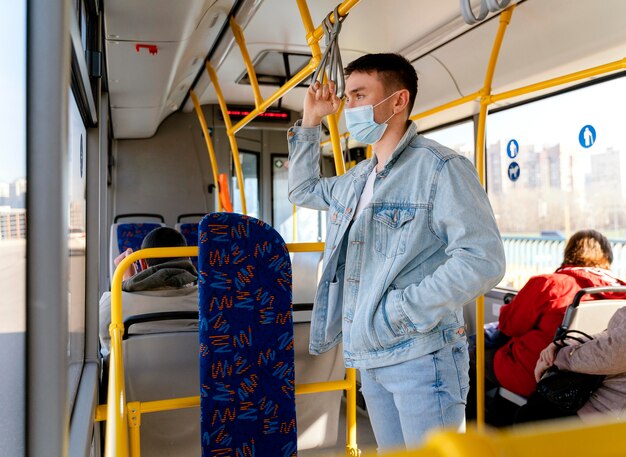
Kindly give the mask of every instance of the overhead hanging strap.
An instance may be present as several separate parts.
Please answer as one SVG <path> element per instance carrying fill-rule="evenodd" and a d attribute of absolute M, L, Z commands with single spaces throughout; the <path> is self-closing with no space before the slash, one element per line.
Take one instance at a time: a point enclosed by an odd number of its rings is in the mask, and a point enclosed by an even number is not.
<path fill-rule="evenodd" d="M 345 86 L 345 82 L 343 69 L 338 40 L 339 35 L 343 21 L 347 16 L 340 17 L 338 12 L 339 6 L 323 20 L 323 27 L 325 34 L 325 38 L 326 48 L 319 64 L 313 76 L 312 83 L 316 81 L 324 83 L 324 72 L 327 71 L 328 80 L 336 82 L 336 94 L 339 98 L 343 97 Z M 334 24 L 330 19 L 332 13 L 334 20 Z"/>
<path fill-rule="evenodd" d="M 478 16 L 475 15 L 472 9 L 471 0 L 460 0 L 460 7 L 462 16 L 464 20 L 467 24 L 472 25 L 481 21 L 485 19 L 485 18 L 489 12 L 488 6 L 485 0 L 481 0 Z"/>
<path fill-rule="evenodd" d="M 465 22 L 470 25 L 480 22 L 485 19 L 489 12 L 495 13 L 504 9 L 508 6 L 511 0 L 480 0 L 480 7 L 478 15 L 475 15 L 471 5 L 471 0 L 460 0 L 460 7 L 462 16 Z"/>

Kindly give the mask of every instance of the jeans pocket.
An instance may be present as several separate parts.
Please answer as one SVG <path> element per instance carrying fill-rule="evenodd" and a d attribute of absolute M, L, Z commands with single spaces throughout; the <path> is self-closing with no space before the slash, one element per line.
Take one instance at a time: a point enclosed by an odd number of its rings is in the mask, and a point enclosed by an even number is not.
<path fill-rule="evenodd" d="M 456 368 L 461 396 L 464 401 L 466 401 L 469 389 L 469 354 L 466 340 L 464 339 L 454 343 L 452 349 L 452 354 Z"/>

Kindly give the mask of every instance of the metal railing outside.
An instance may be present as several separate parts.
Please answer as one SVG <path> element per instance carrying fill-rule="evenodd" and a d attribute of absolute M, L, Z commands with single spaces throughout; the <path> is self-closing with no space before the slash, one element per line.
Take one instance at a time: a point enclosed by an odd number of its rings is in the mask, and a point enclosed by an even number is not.
<path fill-rule="evenodd" d="M 532 275 L 552 273 L 561 265 L 567 240 L 552 237 L 530 236 L 502 236 L 505 251 L 507 272 L 500 286 L 519 290 Z M 621 278 L 626 278 L 626 240 L 610 240 L 614 257 L 611 269 L 615 275 Z"/>

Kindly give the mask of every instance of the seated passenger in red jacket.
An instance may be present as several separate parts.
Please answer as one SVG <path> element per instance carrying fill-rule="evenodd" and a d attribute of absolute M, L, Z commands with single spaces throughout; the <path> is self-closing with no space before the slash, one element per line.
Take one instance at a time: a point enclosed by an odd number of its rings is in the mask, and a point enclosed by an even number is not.
<path fill-rule="evenodd" d="M 566 246 L 562 265 L 552 274 L 539 275 L 532 277 L 509 304 L 502 307 L 497 327 L 493 324 L 485 324 L 485 393 L 501 386 L 526 398 L 536 390 L 534 371 L 541 352 L 553 339 L 556 329 L 562 322 L 567 306 L 571 304 L 578 290 L 589 287 L 626 285 L 609 270 L 613 257 L 611 246 L 606 237 L 594 230 L 583 230 L 575 233 L 569 240 Z M 487 421 L 496 425 L 508 425 L 508 414 L 497 410 L 486 395 Z M 466 411 L 467 420 L 474 420 L 476 412 L 475 370 L 470 369 L 470 391 Z M 475 368 L 475 352 L 470 348 L 471 366 Z M 588 298 L 605 298 L 600 294 Z"/>
<path fill-rule="evenodd" d="M 536 388 L 534 369 L 541 352 L 551 342 L 557 328 L 562 322 L 566 308 L 573 300 L 575 295 L 580 289 L 590 287 L 626 285 L 609 270 L 613 257 L 611 246 L 606 237 L 594 230 L 582 230 L 574 234 L 566 245 L 563 264 L 552 274 L 533 276 L 509 304 L 502 307 L 499 318 L 499 331 L 510 338 L 506 344 L 496 350 L 492 360 L 485 363 L 492 363 L 492 372 L 498 385 L 522 396 L 529 396 Z M 601 294 L 594 298 L 602 298 Z"/>

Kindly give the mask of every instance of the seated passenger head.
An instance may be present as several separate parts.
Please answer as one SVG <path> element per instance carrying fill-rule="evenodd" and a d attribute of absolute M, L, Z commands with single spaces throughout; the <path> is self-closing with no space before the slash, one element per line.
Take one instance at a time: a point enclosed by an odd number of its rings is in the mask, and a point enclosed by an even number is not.
<path fill-rule="evenodd" d="M 186 240 L 180 232 L 168 227 L 159 227 L 148 233 L 142 242 L 141 249 L 167 247 L 183 247 L 187 246 Z M 154 266 L 171 260 L 181 260 L 187 258 L 149 258 L 144 260 L 148 267 Z"/>
<path fill-rule="evenodd" d="M 583 267 L 596 267 L 609 269 L 613 260 L 613 255 L 611 245 L 607 238 L 596 230 L 582 230 L 575 233 L 569 240 L 565 249 L 563 265 Z"/>

